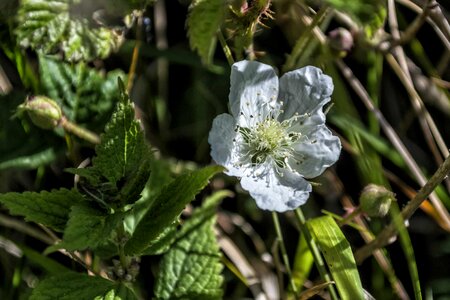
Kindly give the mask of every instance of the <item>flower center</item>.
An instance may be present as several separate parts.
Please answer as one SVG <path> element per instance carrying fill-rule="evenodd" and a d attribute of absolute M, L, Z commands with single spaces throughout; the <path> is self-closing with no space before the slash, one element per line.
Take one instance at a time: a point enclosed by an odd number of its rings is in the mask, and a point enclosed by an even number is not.
<path fill-rule="evenodd" d="M 292 124 L 292 120 L 280 122 L 272 118 L 267 118 L 251 128 L 240 127 L 239 130 L 244 140 L 246 152 L 246 157 L 249 158 L 252 164 L 260 164 L 265 162 L 270 157 L 278 167 L 283 168 L 286 166 L 286 161 L 293 153 L 292 144 L 300 138 L 301 133 L 287 131 Z"/>

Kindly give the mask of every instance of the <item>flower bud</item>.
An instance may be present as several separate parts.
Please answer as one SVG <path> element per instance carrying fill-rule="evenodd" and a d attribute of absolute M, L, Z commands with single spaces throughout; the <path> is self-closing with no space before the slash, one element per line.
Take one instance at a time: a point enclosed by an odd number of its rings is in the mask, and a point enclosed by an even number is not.
<path fill-rule="evenodd" d="M 386 216 L 389 211 L 392 200 L 396 200 L 395 198 L 395 194 L 388 190 L 384 187 L 373 184 L 368 184 L 363 190 L 360 197 L 360 204 L 361 210 L 365 213 L 370 217 L 382 217 Z"/>
<path fill-rule="evenodd" d="M 44 96 L 36 96 L 34 97 L 28 97 L 25 102 L 18 107 L 19 111 L 26 111 L 28 114 L 32 122 L 37 126 L 44 129 L 52 129 L 56 127 L 60 121 L 62 117 L 62 113 L 61 109 L 57 103 L 51 99 Z"/>
<path fill-rule="evenodd" d="M 340 27 L 331 31 L 328 35 L 330 46 L 331 48 L 335 49 L 334 50 L 346 52 L 350 51 L 353 46 L 354 42 L 353 36 L 347 29 Z"/>

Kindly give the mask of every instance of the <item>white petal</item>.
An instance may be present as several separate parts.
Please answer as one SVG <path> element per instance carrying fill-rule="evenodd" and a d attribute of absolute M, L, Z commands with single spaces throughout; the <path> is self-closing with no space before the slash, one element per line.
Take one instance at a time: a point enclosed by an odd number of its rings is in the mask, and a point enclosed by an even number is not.
<path fill-rule="evenodd" d="M 243 171 L 235 167 L 234 163 L 238 160 L 235 144 L 233 141 L 236 135 L 235 129 L 236 125 L 235 119 L 230 114 L 221 114 L 214 119 L 212 127 L 208 137 L 208 141 L 211 146 L 211 156 L 216 163 L 223 166 L 228 170 L 226 173 L 233 176 L 243 176 Z"/>
<path fill-rule="evenodd" d="M 295 159 L 289 159 L 288 164 L 306 178 L 311 178 L 319 176 L 327 168 L 335 163 L 339 157 L 341 149 L 341 143 L 338 137 L 334 136 L 328 128 L 324 125 L 317 126 L 312 126 L 303 131 L 302 134 L 306 134 L 307 138 L 303 139 L 299 143 L 292 145 L 295 152 Z"/>
<path fill-rule="evenodd" d="M 272 167 L 264 176 L 252 177 L 243 177 L 241 180 L 241 185 L 245 190 L 249 191 L 250 195 L 254 198 L 259 208 L 266 210 L 282 212 L 295 209 L 306 202 L 312 189 L 310 184 L 300 176 L 289 172 L 285 172 L 283 177 L 276 173 Z"/>
<path fill-rule="evenodd" d="M 281 116 L 283 120 L 292 117 L 296 112 L 300 115 L 308 114 L 308 116 L 302 120 L 303 123 L 308 124 L 323 124 L 325 121 L 325 116 L 322 111 L 322 107 L 329 102 L 333 89 L 332 79 L 328 76 L 322 73 L 320 69 L 312 66 L 308 66 L 284 74 L 280 79 L 280 88 L 279 99 L 284 102 L 284 114 Z"/>
<path fill-rule="evenodd" d="M 277 103 L 278 93 L 278 78 L 274 70 L 271 66 L 254 61 L 243 61 L 233 64 L 231 72 L 231 84 L 229 97 L 230 105 L 230 110 L 233 116 L 238 120 L 238 124 L 245 127 L 251 126 L 265 118 L 272 109 L 270 107 L 276 108 L 280 105 Z"/>

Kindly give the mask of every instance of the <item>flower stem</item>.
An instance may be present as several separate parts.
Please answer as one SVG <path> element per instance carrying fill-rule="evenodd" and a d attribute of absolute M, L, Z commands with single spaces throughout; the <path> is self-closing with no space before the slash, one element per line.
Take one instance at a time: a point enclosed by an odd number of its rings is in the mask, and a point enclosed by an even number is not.
<path fill-rule="evenodd" d="M 222 47 L 223 51 L 230 66 L 234 64 L 234 59 L 230 49 L 228 46 L 224 37 L 221 30 L 219 29 L 217 32 L 217 36 L 220 43 Z"/>
<path fill-rule="evenodd" d="M 295 209 L 295 214 L 298 220 L 301 232 L 303 234 L 311 252 L 314 258 L 314 261 L 321 277 L 327 282 L 332 281 L 330 276 L 325 268 L 325 264 L 322 257 L 317 245 L 312 238 L 310 233 L 306 225 L 306 221 L 302 211 L 300 208 Z M 338 298 L 334 285 L 328 285 L 328 289 L 331 297 L 333 300 L 337 300 Z"/>
<path fill-rule="evenodd" d="M 62 117 L 60 121 L 59 125 L 64 128 L 64 130 L 73 134 L 93 144 L 100 144 L 100 137 L 96 134 L 84 128 L 83 128 L 76 124 L 71 122 L 64 117 Z"/>
<path fill-rule="evenodd" d="M 294 294 L 297 294 L 297 288 L 293 279 L 288 257 L 283 238 L 279 222 L 278 216 L 276 212 L 272 212 L 272 216 L 274 224 L 275 229 L 279 243 L 282 256 L 285 266 L 287 274 L 288 274 L 290 283 Z"/>

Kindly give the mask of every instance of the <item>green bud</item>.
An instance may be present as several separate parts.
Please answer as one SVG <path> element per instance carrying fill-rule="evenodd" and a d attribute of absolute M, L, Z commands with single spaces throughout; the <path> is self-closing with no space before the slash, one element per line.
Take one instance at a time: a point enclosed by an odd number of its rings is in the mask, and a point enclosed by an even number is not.
<path fill-rule="evenodd" d="M 62 117 L 62 113 L 61 109 L 57 103 L 51 99 L 44 96 L 35 96 L 33 97 L 28 97 L 25 102 L 18 107 L 19 112 L 26 111 L 28 114 L 32 122 L 37 126 L 44 129 L 52 129 L 56 127 L 59 123 Z"/>
<path fill-rule="evenodd" d="M 392 200 L 396 201 L 395 194 L 384 187 L 373 184 L 368 184 L 363 190 L 360 197 L 360 204 L 361 210 L 365 213 L 370 217 L 382 217 L 386 216 L 389 211 Z"/>

